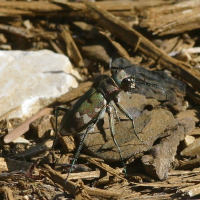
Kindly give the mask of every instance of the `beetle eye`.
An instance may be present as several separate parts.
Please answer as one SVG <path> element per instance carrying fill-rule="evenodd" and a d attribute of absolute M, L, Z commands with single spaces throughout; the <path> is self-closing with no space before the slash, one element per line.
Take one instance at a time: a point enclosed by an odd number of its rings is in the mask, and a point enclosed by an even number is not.
<path fill-rule="evenodd" d="M 123 79 L 121 85 L 121 89 L 125 91 L 125 92 L 129 91 L 133 88 L 135 88 L 135 84 L 134 79 L 128 77 L 128 78 Z"/>

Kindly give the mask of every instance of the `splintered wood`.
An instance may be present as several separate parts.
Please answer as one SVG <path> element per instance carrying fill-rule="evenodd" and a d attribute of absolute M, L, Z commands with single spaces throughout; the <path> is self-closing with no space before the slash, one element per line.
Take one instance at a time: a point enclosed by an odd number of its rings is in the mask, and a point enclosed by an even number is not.
<path fill-rule="evenodd" d="M 147 27 L 149 31 L 153 31 L 153 34 L 164 35 L 172 34 L 183 33 L 186 31 L 194 30 L 195 29 L 199 29 L 200 25 L 200 1 L 198 0 L 193 0 L 189 1 L 186 1 L 178 3 L 174 5 L 163 6 L 156 8 L 150 8 L 146 10 L 142 14 L 144 18 L 145 19 L 141 20 L 140 26 L 143 27 Z"/>

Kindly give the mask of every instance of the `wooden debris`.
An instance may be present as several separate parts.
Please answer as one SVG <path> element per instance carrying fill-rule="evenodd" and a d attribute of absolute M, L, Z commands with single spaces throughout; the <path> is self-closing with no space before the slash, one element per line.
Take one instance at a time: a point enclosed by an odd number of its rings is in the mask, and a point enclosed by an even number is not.
<path fill-rule="evenodd" d="M 2 193 L 3 191 L 6 200 L 14 200 L 13 193 L 12 194 L 12 189 L 6 186 L 2 186 L 4 187 L 0 188 L 0 193 Z"/>
<path fill-rule="evenodd" d="M 92 82 L 87 82 L 79 84 L 79 87 L 70 91 L 65 94 L 64 94 L 58 98 L 57 97 L 57 102 L 61 103 L 65 103 L 76 99 L 83 95 L 83 94 L 91 88 L 92 84 Z"/>
<path fill-rule="evenodd" d="M 90 172 L 86 172 L 72 173 L 70 174 L 68 180 L 79 180 L 77 179 L 88 180 L 95 179 L 100 177 L 100 171 L 92 171 Z M 62 175 L 62 177 L 66 179 L 68 175 L 67 173 L 66 175 Z"/>
<path fill-rule="evenodd" d="M 66 152 L 70 152 L 74 151 L 74 150 L 76 147 L 73 136 L 63 136 L 63 137 L 59 135 L 59 140 L 63 148 Z"/>
<path fill-rule="evenodd" d="M 191 159 L 193 160 L 186 161 L 182 163 L 180 163 L 180 166 L 179 164 L 178 169 L 187 170 L 188 169 L 192 169 L 200 166 L 200 158 L 195 158 L 197 159 Z"/>
<path fill-rule="evenodd" d="M 122 180 L 126 182 L 127 180 L 121 176 L 120 176 L 118 171 L 115 170 L 108 165 L 102 162 L 96 160 L 96 159 L 90 157 L 86 158 L 88 159 L 88 161 L 94 164 L 102 169 L 106 171 L 112 175 L 113 175 Z"/>
<path fill-rule="evenodd" d="M 29 159 L 33 157 L 52 148 L 53 142 L 52 140 L 49 140 L 45 141 L 41 142 L 43 143 L 39 143 L 35 146 L 31 147 L 23 152 L 18 154 L 17 155 L 18 158 L 29 158 Z"/>
<path fill-rule="evenodd" d="M 132 28 L 127 25 L 123 22 L 119 20 L 111 14 L 101 9 L 94 4 L 89 2 L 86 2 L 86 6 L 87 5 L 92 18 L 100 25 L 104 27 L 131 46 L 134 47 L 134 51 L 139 51 L 148 57 L 151 58 L 158 64 L 163 68 L 169 70 L 180 77 L 182 79 L 183 79 L 194 86 L 192 87 L 194 87 L 200 90 L 200 72 L 194 70 L 187 64 L 183 62 L 181 62 L 169 56 L 165 53 L 163 52 L 157 47 L 142 35 Z"/>
<path fill-rule="evenodd" d="M 71 35 L 68 27 L 63 25 L 64 26 L 60 26 L 61 30 L 61 35 L 66 44 L 66 47 L 67 53 L 69 57 L 74 62 L 76 66 L 81 67 L 85 66 L 84 65 L 82 57 L 73 39 Z"/>
<path fill-rule="evenodd" d="M 150 199 L 154 200 L 165 199 L 200 198 L 200 171 L 199 146 L 196 145 L 192 157 L 186 153 L 184 148 L 192 141 L 187 140 L 191 136 L 198 144 L 200 133 L 199 127 L 200 109 L 196 103 L 200 105 L 200 49 L 199 44 L 200 38 L 197 30 L 200 26 L 200 0 L 179 1 L 173 0 L 150 0 L 145 2 L 141 0 L 133 1 L 99 1 L 91 2 L 59 0 L 36 1 L 12 0 L 9 1 L 0 1 L 0 50 L 29 50 L 49 49 L 63 55 L 67 55 L 87 82 L 83 82 L 76 88 L 57 98 L 57 103 L 50 105 L 54 108 L 62 104 L 71 103 L 92 87 L 97 87 L 102 78 L 111 71 L 107 72 L 110 59 L 114 60 L 118 56 L 125 58 L 130 61 L 128 65 L 133 64 L 138 65 L 136 71 L 130 71 L 131 76 L 140 72 L 145 74 L 145 80 L 156 84 L 166 90 L 169 101 L 164 103 L 153 99 L 148 99 L 152 91 L 151 87 L 137 85 L 139 94 L 131 95 L 124 92 L 120 92 L 120 102 L 127 111 L 134 114 L 135 130 L 146 144 L 142 144 L 133 134 L 132 123 L 118 111 L 120 121 L 115 124 L 115 138 L 119 145 L 127 167 L 127 177 L 124 176 L 119 160 L 119 154 L 110 135 L 107 114 L 102 120 L 104 130 L 95 127 L 95 133 L 89 133 L 85 142 L 83 150 L 78 161 L 66 184 L 65 180 L 70 162 L 81 134 L 63 137 L 58 136 L 58 140 L 53 151 L 51 149 L 53 142 L 50 138 L 55 127 L 54 118 L 50 114 L 53 109 L 49 108 L 42 110 L 15 129 L 18 119 L 6 119 L 8 115 L 20 108 L 14 108 L 1 117 L 0 135 L 3 141 L 0 141 L 0 197 L 7 200 L 18 199 L 53 199 L 57 198 L 94 199 Z M 27 143 L 17 143 L 11 142 L 22 134 Z M 187 85 L 187 99 L 185 99 L 185 84 L 174 79 L 173 75 L 183 80 Z M 166 72 L 158 72 L 164 76 L 152 76 L 156 68 Z M 163 99 L 163 93 L 155 89 L 155 95 Z M 154 121 L 147 117 L 147 113 L 155 113 Z M 87 153 L 97 158 L 87 156 L 82 153 Z M 138 113 L 144 113 L 141 118 Z M 102 152 L 98 151 L 100 145 Z M 66 151 L 72 153 L 62 154 Z M 146 168 L 148 174 L 144 174 Z M 162 178 L 162 182 L 156 180 Z M 138 102 L 143 103 L 140 107 Z M 168 120 L 171 116 L 173 120 Z M 95 77 L 100 74 L 99 78 Z"/>
<path fill-rule="evenodd" d="M 199 29 L 200 25 L 200 18 L 199 14 L 200 10 L 200 1 L 198 0 L 188 0 L 190 1 L 181 2 L 176 4 L 170 5 L 165 5 L 160 7 L 154 8 L 150 8 L 141 13 L 143 17 L 140 24 L 141 27 L 147 27 L 149 31 L 153 31 L 153 34 L 157 34 L 161 36 L 171 34 L 183 33 L 194 29 Z"/>
<path fill-rule="evenodd" d="M 20 170 L 18 171 L 22 170 L 25 171 L 29 169 L 29 168 L 32 164 L 33 163 L 29 162 L 17 160 L 6 158 L 5 160 L 7 168 L 8 171 L 16 171 Z"/>
<path fill-rule="evenodd" d="M 57 172 L 52 169 L 47 165 L 45 165 L 41 172 L 46 176 L 50 178 L 54 182 L 58 184 L 64 188 L 68 191 L 70 191 L 70 193 L 75 195 L 76 194 L 81 191 L 87 194 L 87 196 L 89 195 L 106 199 L 116 199 L 121 195 L 117 192 L 112 192 L 99 189 L 96 188 L 94 189 L 87 186 L 84 186 L 84 184 L 78 185 L 69 180 L 65 186 L 65 179 L 60 176 Z M 81 188 L 82 186 L 82 190 Z"/>
<path fill-rule="evenodd" d="M 8 171 L 8 169 L 5 158 L 0 157 L 0 172 L 4 171 Z"/>
<path fill-rule="evenodd" d="M 130 57 L 128 53 L 123 47 L 124 46 L 122 46 L 117 42 L 113 40 L 106 34 L 102 32 L 100 33 L 103 34 L 115 48 L 116 49 L 118 54 L 119 54 L 119 56 L 127 59 L 128 61 L 130 58 Z"/>
<path fill-rule="evenodd" d="M 200 184 L 196 184 L 198 185 L 191 186 L 184 188 L 183 188 L 178 191 L 182 193 L 184 195 L 182 196 L 193 197 L 200 194 Z"/>
<path fill-rule="evenodd" d="M 52 111 L 52 109 L 50 108 L 46 108 L 40 111 L 32 117 L 28 119 L 24 122 L 18 127 L 12 131 L 4 137 L 4 141 L 5 143 L 9 143 L 16 139 L 16 138 L 20 136 L 29 130 L 29 127 L 30 123 L 39 118 L 43 116 L 51 113 Z"/>

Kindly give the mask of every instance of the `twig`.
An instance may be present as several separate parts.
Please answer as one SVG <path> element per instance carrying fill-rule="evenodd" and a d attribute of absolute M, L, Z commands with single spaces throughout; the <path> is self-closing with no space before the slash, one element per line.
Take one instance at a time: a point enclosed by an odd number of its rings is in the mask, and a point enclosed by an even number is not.
<path fill-rule="evenodd" d="M 79 84 L 79 87 L 72 90 L 62 95 L 58 98 L 57 99 L 56 101 L 60 103 L 65 103 L 73 100 L 78 98 L 84 94 L 85 94 L 85 92 L 91 88 L 92 84 L 92 82 L 87 82 Z"/>
<path fill-rule="evenodd" d="M 84 63 L 81 55 L 71 35 L 68 27 L 66 26 L 60 26 L 61 30 L 62 30 L 61 35 L 63 38 L 66 44 L 67 55 L 69 56 L 76 65 L 76 66 L 81 67 L 85 66 L 84 65 Z"/>
<path fill-rule="evenodd" d="M 195 185 L 184 188 L 180 189 L 179 191 L 181 194 L 182 192 L 184 196 L 187 196 L 192 197 L 200 194 L 200 184 Z"/>
<path fill-rule="evenodd" d="M 68 180 L 71 180 L 84 179 L 88 180 L 89 178 L 89 180 L 99 178 L 100 176 L 100 171 L 92 171 L 90 172 L 84 172 L 74 173 L 70 173 Z M 63 174 L 62 176 L 63 178 L 67 178 L 68 174 Z"/>
<path fill-rule="evenodd" d="M 76 196 L 77 193 L 79 192 L 79 193 L 83 191 L 89 195 L 95 196 L 95 197 L 103 199 L 117 199 L 120 195 L 120 193 L 115 191 L 108 191 L 100 189 L 92 188 L 89 187 L 84 185 L 85 184 L 80 185 L 80 184 L 78 185 L 75 183 L 69 180 L 68 181 L 66 185 L 65 183 L 65 179 L 54 170 L 50 167 L 48 165 L 44 165 L 41 172 L 46 176 L 48 177 L 54 182 L 58 184 L 64 188 L 68 191 L 73 195 Z"/>
<path fill-rule="evenodd" d="M 29 130 L 29 127 L 30 123 L 43 116 L 51 113 L 53 109 L 51 108 L 47 108 L 43 109 L 33 116 L 25 121 L 19 126 L 15 129 L 13 130 L 4 137 L 4 142 L 7 143 L 11 142 L 17 138 L 22 135 Z"/>

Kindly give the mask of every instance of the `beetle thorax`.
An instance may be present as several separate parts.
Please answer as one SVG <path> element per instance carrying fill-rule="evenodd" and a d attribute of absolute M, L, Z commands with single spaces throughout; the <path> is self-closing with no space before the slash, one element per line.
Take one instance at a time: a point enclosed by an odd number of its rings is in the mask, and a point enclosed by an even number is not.
<path fill-rule="evenodd" d="M 98 88 L 97 87 L 97 91 L 101 92 L 104 96 L 105 99 L 110 100 L 114 100 L 117 96 L 121 90 L 119 86 L 116 83 L 112 77 L 109 77 L 101 81 Z"/>

